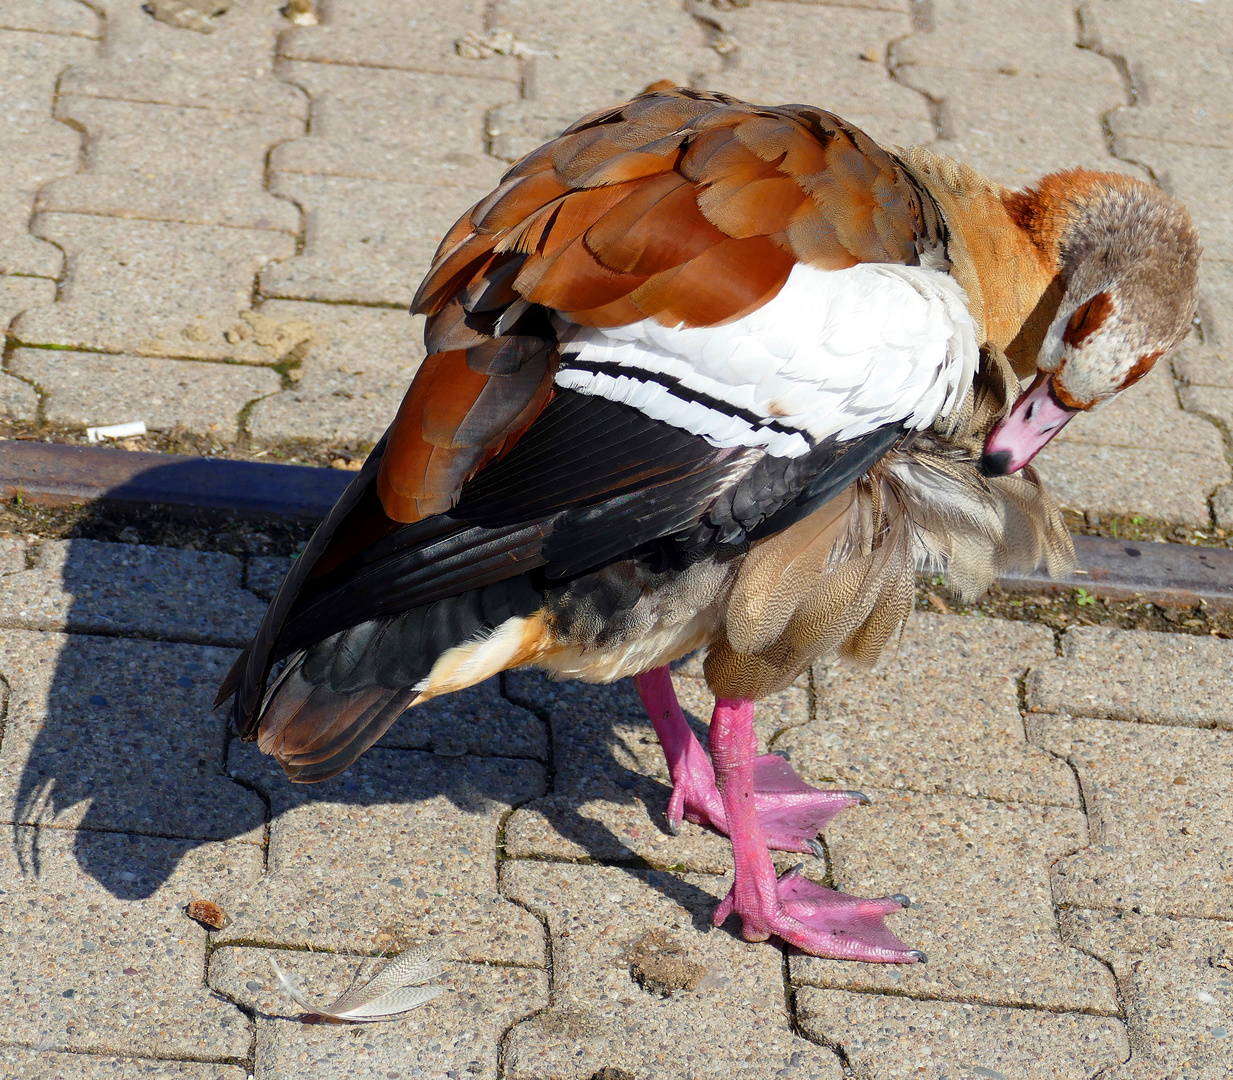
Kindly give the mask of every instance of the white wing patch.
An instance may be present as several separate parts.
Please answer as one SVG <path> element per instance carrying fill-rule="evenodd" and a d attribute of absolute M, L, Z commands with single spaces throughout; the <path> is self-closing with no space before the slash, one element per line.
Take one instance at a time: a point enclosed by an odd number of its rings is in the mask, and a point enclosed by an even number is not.
<path fill-rule="evenodd" d="M 761 447 L 774 456 L 797 457 L 829 436 L 848 440 L 898 421 L 921 430 L 960 403 L 970 387 L 980 351 L 962 287 L 947 274 L 921 266 L 864 264 L 838 271 L 823 271 L 797 263 L 777 297 L 749 315 L 718 327 L 666 327 L 650 319 L 618 328 L 592 329 L 557 320 L 564 356 L 554 382 L 562 387 L 628 404 L 653 418 L 706 438 L 712 445 Z"/>

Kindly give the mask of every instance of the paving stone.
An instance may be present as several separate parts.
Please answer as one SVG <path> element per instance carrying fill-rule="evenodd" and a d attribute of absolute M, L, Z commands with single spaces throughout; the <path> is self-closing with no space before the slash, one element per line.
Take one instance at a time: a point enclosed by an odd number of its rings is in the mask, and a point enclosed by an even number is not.
<path fill-rule="evenodd" d="M 280 556 L 254 556 L 248 559 L 245 578 L 245 587 L 267 603 L 272 600 L 283 580 L 295 562 L 295 558 Z"/>
<path fill-rule="evenodd" d="M 50 34 L 59 34 L 88 38 L 97 38 L 101 36 L 100 21 L 96 13 L 77 0 L 5 0 L 0 5 L 0 29 L 32 31 Z"/>
<path fill-rule="evenodd" d="M 968 163 L 1000 183 L 1016 188 L 1028 186 L 1045 174 L 1074 167 L 1129 174 L 1145 180 L 1148 174 L 1134 163 L 1110 157 L 1101 126 L 1104 114 L 1125 99 L 1121 88 L 1099 83 L 1047 79 L 1031 75 L 1003 75 L 906 66 L 901 72 L 903 80 L 940 101 L 938 116 L 943 137 L 929 148 Z"/>
<path fill-rule="evenodd" d="M 151 431 L 181 430 L 215 437 L 228 442 L 236 440 L 241 410 L 255 399 L 279 391 L 281 379 L 275 371 L 250 366 L 46 349 L 17 349 L 13 354 L 8 369 L 37 386 L 44 397 L 44 417 L 51 423 L 78 428 L 143 420 Z"/>
<path fill-rule="evenodd" d="M 1172 366 L 1177 377 L 1182 384 L 1180 390 L 1184 407 L 1188 409 L 1193 407 L 1187 399 L 1186 392 L 1189 387 L 1208 387 L 1233 388 L 1233 357 L 1228 350 L 1218 347 L 1188 346 L 1179 350 L 1172 358 Z"/>
<path fill-rule="evenodd" d="M 242 1067 L 212 1063 L 184 1062 L 162 1059 L 125 1058 L 56 1053 L 15 1047 L 0 1047 L 0 1064 L 9 1080 L 150 1080 L 152 1074 L 159 1080 L 246 1080 L 250 1074 Z"/>
<path fill-rule="evenodd" d="M 893 640 L 873 671 L 862 671 L 839 664 L 816 672 L 819 718 L 782 736 L 776 743 L 806 780 L 824 787 L 828 783 L 860 789 L 869 786 L 1074 806 L 1081 806 L 1072 775 L 1063 763 L 1027 743 L 1019 710 L 1018 682 L 1027 670 L 1054 658 L 1053 635 L 1043 626 L 999 620 L 917 614 L 909 623 L 897 646 Z"/>
<path fill-rule="evenodd" d="M 119 217 L 278 230 L 294 235 L 300 230 L 300 216 L 297 207 L 265 191 L 265 159 L 274 145 L 303 134 L 304 122 L 293 117 L 81 97 L 60 97 L 56 104 L 56 118 L 85 130 L 90 142 L 86 171 L 57 180 L 40 191 L 35 210 L 99 214 Z"/>
<path fill-rule="evenodd" d="M 720 1077 L 761 1078 L 788 1076 L 802 1080 L 838 1080 L 842 1072 L 835 1054 L 796 1035 L 784 999 L 781 951 L 766 943 L 748 944 L 732 934 L 710 926 L 710 912 L 728 887 L 722 879 L 600 867 L 516 861 L 503 864 L 502 891 L 545 920 L 552 938 L 553 1007 L 512 1028 L 505 1050 L 505 1075 L 514 1080 L 588 1080 L 602 1069 L 623 1070 L 639 1080 L 671 1076 L 707 1080 Z M 682 949 L 685 960 L 704 968 L 697 986 L 664 996 L 641 988 L 631 975 L 631 948 L 647 934 L 665 933 Z"/>
<path fill-rule="evenodd" d="M 1233 141 L 1226 119 L 1233 102 L 1233 70 L 1225 44 L 1227 35 L 1220 6 L 1188 3 L 1155 4 L 1148 0 L 1089 0 L 1080 8 L 1084 35 L 1092 47 L 1126 60 L 1136 91 L 1135 105 L 1115 110 L 1108 119 L 1114 134 L 1153 137 L 1171 142 L 1231 146 Z"/>
<path fill-rule="evenodd" d="M 429 751 L 447 757 L 475 754 L 505 758 L 523 758 L 546 761 L 549 754 L 547 725 L 532 712 L 514 705 L 502 696 L 498 677 L 471 688 L 437 698 L 406 712 L 379 741 L 378 746 Z"/>
<path fill-rule="evenodd" d="M 0 813 L 5 821 L 92 830 L 83 839 L 88 844 L 99 829 L 218 841 L 241 836 L 260 845 L 266 810 L 260 799 L 223 775 L 224 719 L 212 714 L 213 695 L 235 656 L 232 650 L 157 642 L 5 630 L 0 636 L 0 671 L 8 685 L 10 701 L 0 759 Z"/>
<path fill-rule="evenodd" d="M 1118 916 L 1105 911 L 1077 910 L 1061 914 L 1063 936 L 1113 966 L 1125 1006 L 1131 1053 L 1125 1066 L 1100 1074 L 1110 1080 L 1224 1080 L 1228 1075 L 1228 1044 L 1233 1016 L 1233 923 L 1202 920 L 1164 919 L 1127 913 Z"/>
<path fill-rule="evenodd" d="M 38 189 L 58 177 L 78 171 L 83 137 L 51 116 L 58 74 L 68 65 L 90 55 L 96 46 L 89 40 L 59 35 L 0 30 L 0 94 L 4 103 L 5 123 L 0 126 L 0 156 L 5 161 L 4 182 L 0 186 L 0 274 L 23 274 L 54 278 L 60 275 L 64 262 L 61 250 L 29 233 L 29 222 Z"/>
<path fill-rule="evenodd" d="M 1066 0 L 1008 0 L 991 7 L 976 0 L 955 0 L 935 7 L 929 17 L 929 27 L 895 42 L 891 53 L 895 65 L 1008 75 L 1025 75 L 1122 88 L 1122 81 L 1113 63 L 1079 46 L 1074 9 Z"/>
<path fill-rule="evenodd" d="M 479 78 L 466 78 L 335 64 L 288 62 L 280 66 L 280 76 L 306 89 L 313 103 L 312 135 L 277 147 L 269 158 L 271 171 L 417 181 L 452 186 L 496 186 L 504 167 L 484 153 L 484 115 L 490 109 L 518 98 L 518 85 Z"/>
<path fill-rule="evenodd" d="M 29 385 L 9 375 L 0 373 L 0 417 L 11 420 L 34 421 L 37 417 L 39 400 L 38 395 Z"/>
<path fill-rule="evenodd" d="M 1202 320 L 1205 337 L 1213 345 L 1227 350 L 1233 346 L 1233 261 L 1205 258 L 1201 264 L 1199 314 Z"/>
<path fill-rule="evenodd" d="M 264 793 L 272 805 L 267 875 L 235 899 L 232 924 L 218 934 L 219 941 L 371 953 L 412 935 L 419 941 L 427 934 L 446 934 L 460 959 L 538 967 L 544 964 L 544 940 L 541 925 L 531 915 L 498 897 L 496 875 L 496 842 L 501 822 L 513 806 L 539 795 L 545 783 L 542 765 L 508 758 L 445 757 L 412 751 L 372 749 L 340 776 L 316 785 L 291 785 L 275 762 L 248 744 L 235 744 L 228 761 L 231 773 Z"/>
<path fill-rule="evenodd" d="M 12 332 L 21 342 L 111 352 L 271 363 L 278 360 L 254 341 L 228 341 L 224 334 L 236 326 L 242 312 L 249 310 L 254 276 L 268 260 L 289 257 L 296 246 L 290 236 L 265 230 L 121 219 L 78 214 L 44 213 L 35 218 L 33 230 L 63 248 L 69 261 L 67 276 L 56 304 L 29 310 L 15 320 Z"/>
<path fill-rule="evenodd" d="M 1111 402 L 1075 419 L 1055 439 L 1053 445 L 1071 443 L 1129 448 L 1168 445 L 1170 453 L 1187 454 L 1218 460 L 1224 457 L 1224 444 L 1220 431 L 1206 419 L 1186 414 L 1179 402 L 1169 365 L 1161 361 L 1143 380 L 1120 394 Z"/>
<path fill-rule="evenodd" d="M 765 3 L 727 11 L 707 10 L 706 17 L 715 20 L 737 45 L 735 51 L 726 56 L 724 66 L 705 75 L 704 85 L 762 104 L 802 101 L 828 109 L 860 127 L 884 145 L 906 145 L 931 141 L 935 136 L 926 100 L 918 93 L 894 81 L 884 63 L 889 43 L 910 33 L 910 20 L 902 14 L 852 7 Z M 819 41 L 825 41 L 826 62 L 820 62 Z"/>
<path fill-rule="evenodd" d="M 431 984 L 446 987 L 445 994 L 391 1022 L 362 1027 L 306 1023 L 278 985 L 270 964 L 272 957 L 290 976 L 299 978 L 311 1000 L 325 1004 L 336 999 L 357 977 L 366 978 L 378 965 L 359 957 L 224 947 L 211 954 L 209 983 L 231 1000 L 257 1012 L 257 1071 L 263 1080 L 298 1080 L 306 1075 L 328 1076 L 333 1080 L 355 1077 L 439 1076 L 498 1077 L 499 1042 L 507 1028 L 548 1003 L 548 977 L 545 971 L 472 964 L 452 964 Z"/>
<path fill-rule="evenodd" d="M 897 996 L 846 993 L 807 987 L 797 993 L 797 1003 L 803 1032 L 843 1049 L 853 1076 L 861 1080 L 943 1080 L 950 1077 L 1032 1077 L 1083 1080 L 1127 1059 L 1131 1051 L 1123 1024 L 1115 1018 L 923 1001 Z"/>
<path fill-rule="evenodd" d="M 0 331 L 6 330 L 12 319 L 28 307 L 51 303 L 55 300 L 56 282 L 42 278 L 0 275 Z"/>
<path fill-rule="evenodd" d="M 697 85 L 701 76 L 720 70 L 721 56 L 707 47 L 705 29 L 680 6 L 649 0 L 627 0 L 619 5 L 602 0 L 576 0 L 565 6 L 557 0 L 498 0 L 489 17 L 493 28 L 511 31 L 529 52 L 524 61 L 524 101 L 495 109 L 487 124 L 493 155 L 512 162 L 554 136 L 585 113 L 615 105 L 634 96 L 656 80 L 669 79 L 679 85 Z"/>
<path fill-rule="evenodd" d="M 1065 713 L 1076 716 L 1228 730 L 1233 726 L 1233 642 L 1219 639 L 1098 627 L 1068 629 L 1063 638 L 1063 655 L 1031 671 L 1026 680 L 1027 705 L 1032 712 Z"/>
<path fill-rule="evenodd" d="M 245 645 L 266 606 L 240 587 L 240 560 L 227 554 L 83 540 L 47 541 L 37 548 L 35 566 L 7 578 L 0 599 L 0 626 L 18 629 L 113 634 L 139 634 L 208 644 Z"/>
<path fill-rule="evenodd" d="M 1147 163 L 1164 189 L 1182 201 L 1187 207 L 1201 236 L 1206 259 L 1233 260 L 1233 212 L 1211 182 L 1211 177 L 1229 175 L 1233 170 L 1233 147 L 1188 146 L 1122 136 L 1116 143 L 1117 151 L 1126 158 Z"/>
<path fill-rule="evenodd" d="M 26 544 L 22 538 L 10 535 L 0 534 L 0 577 L 7 576 L 13 573 L 19 573 L 26 568 Z"/>
<path fill-rule="evenodd" d="M 440 241 L 456 220 L 491 190 L 487 186 L 470 188 L 340 177 L 281 173 L 275 177 L 271 190 L 300 204 L 305 214 L 304 254 L 267 268 L 260 276 L 261 291 L 266 297 L 362 304 L 409 305 Z"/>
<path fill-rule="evenodd" d="M 731 847 L 726 837 L 684 821 L 679 837 L 669 834 L 664 819 L 671 790 L 662 751 L 630 680 L 603 686 L 574 682 L 555 682 L 536 672 L 516 671 L 507 674 L 510 699 L 546 713 L 551 728 L 555 779 L 552 793 L 516 810 L 506 826 L 505 849 L 508 856 L 575 860 L 641 858 L 654 865 L 716 874 L 731 873 Z M 754 723 L 763 749 L 778 731 L 809 719 L 808 692 L 796 686 L 758 702 Z M 703 744 L 714 700 L 701 681 L 682 678 L 676 681 L 678 696 Z M 799 856 L 785 855 L 787 866 L 799 860 Z"/>
<path fill-rule="evenodd" d="M 1112 979 L 1105 967 L 1059 940 L 1048 871 L 1054 860 L 1087 844 L 1085 819 L 1079 811 L 942 796 L 870 791 L 875 804 L 840 815 L 826 830 L 835 886 L 853 895 L 880 896 L 903 891 L 914 904 L 888 921 L 899 937 L 928 954 L 927 965 L 861 965 L 800 955 L 789 960 L 793 982 L 830 989 L 883 992 L 979 1004 L 1116 1015 L 1118 1008 Z"/>
<path fill-rule="evenodd" d="M 1063 507 L 1096 514 L 1139 515 L 1166 521 L 1204 525 L 1210 524 L 1207 496 L 1231 478 L 1226 460 L 1213 454 L 1198 455 L 1162 449 L 1120 447 L 1056 441 L 1041 452 L 1034 463 L 1046 486 Z"/>
<path fill-rule="evenodd" d="M 242 1012 L 207 989 L 203 976 L 207 933 L 182 912 L 191 897 L 208 896 L 228 908 L 231 891 L 261 875 L 261 851 L 254 844 L 205 844 L 115 833 L 98 833 L 88 838 L 67 830 L 14 828 L 14 843 L 0 849 L 0 924 L 6 928 L 6 948 L 0 955 L 0 1007 L 4 1009 L 6 1042 L 53 1051 L 211 1059 L 245 1057 L 251 1032 Z M 88 839 L 102 866 L 83 867 L 75 847 Z M 19 865 L 14 848 L 38 850 L 36 864 Z M 131 886 L 116 893 L 99 882 L 122 874 Z M 159 876 L 167 865 L 176 867 L 165 881 Z"/>
<path fill-rule="evenodd" d="M 211 34 L 188 33 L 158 21 L 129 0 L 92 0 L 91 5 L 104 17 L 106 30 L 103 46 L 95 59 L 80 62 L 64 73 L 59 86 L 60 94 L 244 112 L 256 112 L 307 119 L 308 107 L 302 91 L 275 78 L 273 71 L 276 36 L 288 27 L 276 3 L 232 3 Z"/>
<path fill-rule="evenodd" d="M 487 0 L 418 0 L 412 7 L 395 0 L 351 0 L 346 5 L 332 4 L 325 11 L 322 26 L 289 28 L 278 40 L 281 57 L 299 60 L 458 75 L 516 81 L 519 77 L 519 66 L 515 57 L 495 55 L 479 62 L 460 57 L 454 44 L 465 35 L 483 35 L 486 27 Z"/>
<path fill-rule="evenodd" d="M 1233 800 L 1226 781 L 1233 764 L 1233 734 L 1151 726 L 1107 720 L 1047 718 L 1038 725 L 1040 744 L 1072 763 L 1077 770 L 1093 827 L 1092 845 L 1054 865 L 1059 904 L 1118 909 L 1225 919 L 1233 909 Z"/>
<path fill-rule="evenodd" d="M 277 442 L 302 439 L 308 431 L 320 439 L 363 445 L 376 443 L 390 423 L 424 356 L 422 316 L 408 317 L 406 310 L 352 305 L 266 301 L 259 310 L 281 320 L 304 320 L 314 327 L 314 337 L 298 369 L 300 377 L 292 389 L 283 390 L 260 401 L 249 414 L 248 431 L 254 440 Z"/>

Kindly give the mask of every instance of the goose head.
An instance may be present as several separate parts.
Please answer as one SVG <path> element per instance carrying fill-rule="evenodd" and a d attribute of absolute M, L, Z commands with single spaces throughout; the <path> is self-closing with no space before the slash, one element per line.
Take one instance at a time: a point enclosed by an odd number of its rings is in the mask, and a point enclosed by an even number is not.
<path fill-rule="evenodd" d="M 1185 208 L 1157 188 L 1127 177 L 1078 171 L 1047 177 L 1030 197 L 1027 227 L 1039 237 L 1052 239 L 1064 293 L 1037 355 L 1035 381 L 989 434 L 980 466 L 986 475 L 1004 475 L 1021 469 L 1075 416 L 1105 403 L 1146 375 L 1165 352 L 1187 335 L 1195 314 L 1199 253 L 1198 235 Z"/>

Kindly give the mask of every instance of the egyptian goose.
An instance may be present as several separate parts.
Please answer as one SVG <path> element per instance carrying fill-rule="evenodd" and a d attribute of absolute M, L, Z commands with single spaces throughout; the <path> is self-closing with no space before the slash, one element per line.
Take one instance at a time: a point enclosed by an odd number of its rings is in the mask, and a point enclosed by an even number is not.
<path fill-rule="evenodd" d="M 822 888 L 795 872 L 778 880 L 767 848 L 809 852 L 821 827 L 861 794 L 809 788 L 780 757 L 756 754 L 753 701 L 790 684 L 811 661 L 837 654 L 870 665 L 912 609 L 915 568 L 943 568 L 960 591 L 979 594 L 1002 568 L 1063 567 L 1074 554 L 1056 508 L 1027 462 L 1070 419 L 1137 381 L 1187 330 L 1194 314 L 1198 240 L 1185 210 L 1157 189 L 1123 176 L 1075 170 L 1048 176 L 1030 191 L 1006 191 L 967 167 L 917 148 L 892 154 L 840 118 L 813 106 L 754 106 L 721 94 L 678 89 L 650 93 L 582 120 L 523 160 L 446 235 L 413 304 L 426 318 L 427 357 L 382 440 L 298 560 L 221 689 L 241 735 L 276 757 L 294 782 L 320 781 L 349 766 L 407 708 L 520 665 L 600 683 L 633 675 L 666 754 L 673 783 L 667 823 L 704 822 L 732 838 L 735 883 L 713 918 L 739 913 L 747 940 L 776 936 L 813 955 L 886 962 L 923 961 L 883 924 L 905 897 L 862 900 Z M 707 757 L 676 704 L 667 664 L 701 647 L 715 703 Z M 1037 376 L 1021 397 L 1016 376 Z"/>

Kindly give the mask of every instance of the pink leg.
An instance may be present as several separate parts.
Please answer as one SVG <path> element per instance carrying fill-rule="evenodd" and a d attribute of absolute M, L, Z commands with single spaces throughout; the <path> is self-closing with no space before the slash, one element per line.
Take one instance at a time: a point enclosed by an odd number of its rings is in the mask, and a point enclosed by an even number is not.
<path fill-rule="evenodd" d="M 751 701 L 721 699 L 716 703 L 710 730 L 712 757 L 732 841 L 735 870 L 733 887 L 712 916 L 718 926 L 734 911 L 741 917 L 743 937 L 752 941 L 764 940 L 773 934 L 808 953 L 825 957 L 877 962 L 924 962 L 924 953 L 909 948 L 883 925 L 883 915 L 906 906 L 906 898 L 898 896 L 866 901 L 817 886 L 794 871 L 777 880 L 756 806 L 753 780 L 756 740 L 752 727 L 753 707 Z"/>
<path fill-rule="evenodd" d="M 635 682 L 665 754 L 674 789 L 667 810 L 668 828 L 676 835 L 682 818 L 711 827 L 728 835 L 727 820 L 712 764 L 686 720 L 675 695 L 668 667 L 664 666 L 635 676 Z M 753 759 L 753 780 L 756 808 L 770 848 L 823 855 L 816 836 L 841 809 L 867 800 L 859 791 L 820 791 L 804 783 L 785 760 L 771 753 Z"/>

